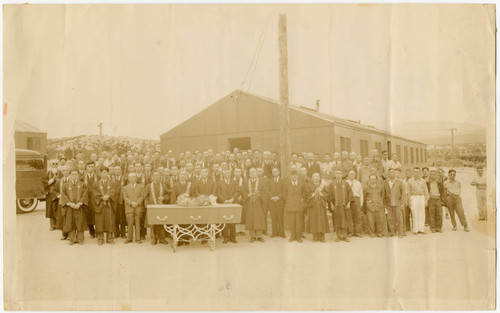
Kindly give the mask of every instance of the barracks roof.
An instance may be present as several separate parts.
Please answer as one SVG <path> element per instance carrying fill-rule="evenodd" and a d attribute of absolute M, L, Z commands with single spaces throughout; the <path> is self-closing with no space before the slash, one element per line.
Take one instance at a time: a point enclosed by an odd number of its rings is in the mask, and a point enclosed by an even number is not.
<path fill-rule="evenodd" d="M 30 132 L 41 133 L 45 133 L 45 132 L 30 124 L 24 121 L 18 120 L 16 120 L 15 123 L 15 131 L 18 132 Z"/>
<path fill-rule="evenodd" d="M 424 143 L 403 137 L 394 134 L 389 131 L 379 129 L 374 127 L 374 126 L 362 124 L 358 122 L 336 117 L 331 115 L 319 112 L 312 108 L 304 107 L 303 106 L 289 105 L 289 109 L 317 118 L 335 125 L 366 131 L 389 137 L 391 137 L 408 141 L 419 144 L 426 145 Z M 223 99 L 227 97 L 232 97 L 236 95 L 241 95 L 248 96 L 263 100 L 278 105 L 280 104 L 277 100 L 265 97 L 252 94 L 239 90 L 235 90 L 235 91 L 223 98 L 218 100 L 214 103 L 206 108 L 210 107 L 216 104 Z M 160 136 L 160 138 L 165 136 L 171 131 L 169 130 Z M 187 120 L 171 128 L 171 130 L 178 126 L 187 121 Z M 197 113 L 201 113 L 203 110 Z"/>

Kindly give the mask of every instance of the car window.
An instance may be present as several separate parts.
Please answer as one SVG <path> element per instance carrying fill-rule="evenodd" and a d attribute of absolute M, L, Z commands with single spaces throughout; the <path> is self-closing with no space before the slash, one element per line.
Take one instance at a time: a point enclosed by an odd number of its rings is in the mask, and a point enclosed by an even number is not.
<path fill-rule="evenodd" d="M 43 160 L 39 159 L 33 159 L 29 160 L 16 160 L 16 170 L 19 171 L 26 171 L 39 170 L 43 170 L 44 168 Z"/>

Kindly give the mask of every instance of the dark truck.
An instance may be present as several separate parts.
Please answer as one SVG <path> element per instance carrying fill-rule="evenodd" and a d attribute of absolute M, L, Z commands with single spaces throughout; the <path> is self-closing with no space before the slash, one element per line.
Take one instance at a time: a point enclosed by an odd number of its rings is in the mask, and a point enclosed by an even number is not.
<path fill-rule="evenodd" d="M 39 201 L 45 201 L 45 188 L 42 180 L 47 171 L 47 157 L 36 151 L 23 149 L 16 149 L 16 213 L 25 213 L 32 212 L 37 206 Z"/>

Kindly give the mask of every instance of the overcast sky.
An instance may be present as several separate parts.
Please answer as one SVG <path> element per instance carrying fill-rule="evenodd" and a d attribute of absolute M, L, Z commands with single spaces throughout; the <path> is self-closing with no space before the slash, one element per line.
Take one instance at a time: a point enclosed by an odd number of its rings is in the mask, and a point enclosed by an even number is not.
<path fill-rule="evenodd" d="M 12 114 L 47 131 L 49 138 L 98 133 L 97 124 L 102 121 L 104 134 L 156 139 L 163 133 L 236 89 L 279 100 L 277 26 L 279 13 L 287 13 L 290 104 L 314 107 L 315 99 L 321 99 L 321 111 L 385 129 L 409 122 L 439 120 L 484 124 L 494 105 L 494 7 L 490 5 L 343 5 L 25 5 L 4 7 L 4 100 Z M 249 71 L 262 34 L 263 40 L 256 66 Z"/>

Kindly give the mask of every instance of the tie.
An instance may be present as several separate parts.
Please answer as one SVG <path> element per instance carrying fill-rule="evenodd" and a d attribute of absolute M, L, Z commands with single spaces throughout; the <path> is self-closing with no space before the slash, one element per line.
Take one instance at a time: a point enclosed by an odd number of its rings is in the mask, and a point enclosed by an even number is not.
<path fill-rule="evenodd" d="M 226 184 L 230 185 L 228 184 L 230 183 L 229 180 L 226 180 Z"/>
<path fill-rule="evenodd" d="M 207 180 L 205 180 L 204 179 L 203 184 L 207 184 Z"/>
<path fill-rule="evenodd" d="M 278 183 L 278 178 L 275 178 L 275 182 Z"/>

